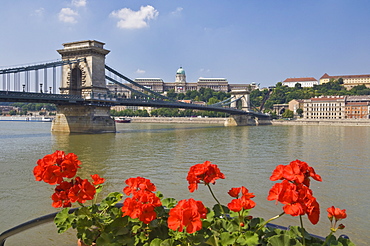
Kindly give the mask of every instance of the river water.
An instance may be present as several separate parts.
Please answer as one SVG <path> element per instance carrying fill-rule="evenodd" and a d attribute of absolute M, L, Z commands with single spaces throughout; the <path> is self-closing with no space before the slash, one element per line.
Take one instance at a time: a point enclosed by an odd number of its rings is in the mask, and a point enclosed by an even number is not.
<path fill-rule="evenodd" d="M 250 213 L 254 216 L 261 216 L 267 219 L 281 213 L 281 206 L 265 199 L 273 183 L 268 179 L 277 164 L 286 164 L 296 159 L 308 162 L 322 176 L 323 182 L 312 181 L 311 187 L 321 207 L 321 216 L 319 224 L 313 227 L 308 220 L 303 221 L 309 232 L 325 237 L 330 231 L 330 223 L 325 209 L 333 205 L 342 209 L 347 209 L 348 218 L 341 222 L 347 227 L 337 235 L 346 234 L 358 245 L 368 245 L 370 238 L 368 231 L 370 227 L 370 193 L 369 189 L 370 173 L 369 157 L 370 143 L 370 127 L 334 126 L 263 126 L 229 127 L 206 125 L 134 123 L 117 125 L 117 133 L 92 135 L 82 134 L 54 134 L 50 132 L 51 123 L 39 122 L 18 122 L 0 121 L 0 233 L 23 222 L 57 211 L 51 207 L 50 196 L 54 189 L 48 184 L 35 181 L 32 172 L 36 161 L 44 156 L 57 150 L 76 153 L 83 164 L 78 174 L 87 178 L 89 174 L 97 173 L 106 179 L 105 192 L 122 191 L 126 178 L 141 176 L 149 178 L 166 197 L 173 197 L 179 200 L 192 197 L 203 201 L 209 206 L 215 204 L 203 185 L 193 193 L 188 193 L 186 177 L 189 166 L 208 160 L 217 165 L 225 175 L 227 179 L 215 181 L 214 191 L 223 204 L 231 201 L 226 192 L 232 187 L 244 186 L 257 195 L 254 199 L 257 205 Z M 76 245 L 73 232 L 57 235 L 54 223 L 49 223 L 24 232 L 8 239 L 6 245 Z M 299 225 L 299 218 L 286 215 L 273 222 L 282 225 Z"/>

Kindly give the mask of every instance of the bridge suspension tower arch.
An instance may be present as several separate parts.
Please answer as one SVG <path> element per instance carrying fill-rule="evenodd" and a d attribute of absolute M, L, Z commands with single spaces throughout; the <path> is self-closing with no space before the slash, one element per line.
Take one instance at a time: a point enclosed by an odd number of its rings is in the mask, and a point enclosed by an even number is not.
<path fill-rule="evenodd" d="M 64 48 L 56 51 L 62 56 L 62 61 L 77 60 L 81 62 L 73 63 L 65 62 L 62 68 L 62 77 L 60 93 L 64 94 L 80 96 L 85 99 L 94 95 L 104 96 L 108 94 L 108 90 L 105 79 L 105 56 L 111 51 L 104 49 L 104 43 L 93 40 L 82 41 L 67 43 L 63 44 Z M 57 132 L 70 132 L 89 133 L 112 132 L 116 132 L 115 122 L 110 116 L 110 105 L 89 105 L 57 104 L 57 114 L 52 125 L 52 131 Z"/>

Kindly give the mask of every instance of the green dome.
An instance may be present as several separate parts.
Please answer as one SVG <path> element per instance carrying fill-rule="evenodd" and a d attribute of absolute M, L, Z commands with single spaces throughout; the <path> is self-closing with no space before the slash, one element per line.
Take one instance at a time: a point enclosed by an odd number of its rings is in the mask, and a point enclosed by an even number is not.
<path fill-rule="evenodd" d="M 179 74 L 184 74 L 185 76 L 185 71 L 181 66 L 177 71 L 176 73 Z"/>

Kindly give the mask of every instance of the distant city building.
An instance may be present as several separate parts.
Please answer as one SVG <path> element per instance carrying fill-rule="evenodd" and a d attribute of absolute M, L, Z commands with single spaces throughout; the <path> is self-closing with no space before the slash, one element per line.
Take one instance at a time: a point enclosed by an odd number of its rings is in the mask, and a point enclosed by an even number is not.
<path fill-rule="evenodd" d="M 315 78 L 311 77 L 304 77 L 300 78 L 288 78 L 282 82 L 282 85 L 290 87 L 295 87 L 298 82 L 301 86 L 302 87 L 313 87 L 313 85 L 317 85 L 320 83 Z"/>
<path fill-rule="evenodd" d="M 303 113 L 305 119 L 370 119 L 370 96 L 325 96 L 327 97 L 322 96 L 304 100 Z"/>
<path fill-rule="evenodd" d="M 159 78 L 137 78 L 133 81 L 153 91 L 160 93 L 165 93 L 173 89 L 177 93 L 184 93 L 188 91 L 200 90 L 202 88 L 209 88 L 215 91 L 230 92 L 228 91 L 235 90 L 247 89 L 251 90 L 258 89 L 258 85 L 256 83 L 246 84 L 229 84 L 226 78 L 199 78 L 197 82 L 186 82 L 186 76 L 185 71 L 181 66 L 176 72 L 175 82 L 165 82 Z M 112 93 L 116 93 L 128 97 L 132 94 L 129 89 L 113 84 L 107 86 Z M 136 90 L 142 91 L 141 89 L 131 84 L 127 83 L 126 85 Z"/>
<path fill-rule="evenodd" d="M 289 104 L 273 104 L 273 112 L 280 116 L 288 109 L 289 109 Z"/>
<path fill-rule="evenodd" d="M 345 110 L 346 116 L 346 118 L 355 119 L 369 119 L 370 117 L 370 96 L 348 96 L 347 98 Z"/>
<path fill-rule="evenodd" d="M 356 86 L 360 85 L 364 85 L 369 88 L 370 88 L 370 75 L 345 75 L 335 76 L 331 76 L 326 73 L 320 78 L 320 84 L 328 83 L 329 81 L 333 80 L 337 80 L 341 78 L 343 79 L 343 86 L 348 90 Z"/>
<path fill-rule="evenodd" d="M 345 119 L 345 96 L 330 96 L 328 97 L 317 97 L 309 99 L 304 100 L 304 118 L 309 119 Z"/>
<path fill-rule="evenodd" d="M 298 110 L 299 108 L 303 110 L 303 105 L 304 101 L 300 99 L 295 99 L 291 100 L 288 104 L 289 106 L 289 110 L 293 111 L 293 112 L 296 116 L 297 112 L 297 108 Z"/>

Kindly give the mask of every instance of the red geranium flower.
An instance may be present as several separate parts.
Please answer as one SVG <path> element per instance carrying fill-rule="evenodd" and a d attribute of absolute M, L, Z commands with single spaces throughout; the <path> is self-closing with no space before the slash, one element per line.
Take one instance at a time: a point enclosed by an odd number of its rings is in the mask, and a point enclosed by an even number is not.
<path fill-rule="evenodd" d="M 98 174 L 93 174 L 95 175 L 90 175 L 93 180 L 93 184 L 96 185 L 103 184 L 105 181 L 105 179 L 100 177 Z"/>
<path fill-rule="evenodd" d="M 168 229 L 169 228 L 175 231 L 177 230 L 182 232 L 185 227 L 187 233 L 193 233 L 200 230 L 202 227 L 202 223 L 201 218 L 206 219 L 207 210 L 201 201 L 197 201 L 191 198 L 188 200 L 183 200 L 179 201 L 177 205 L 169 211 L 168 225 Z"/>
<path fill-rule="evenodd" d="M 347 217 L 346 213 L 346 209 L 340 210 L 342 209 L 336 208 L 334 206 L 327 208 L 328 216 L 329 220 L 332 221 L 333 217 L 334 217 L 336 221 L 340 220 L 341 219 L 345 219 Z"/>
<path fill-rule="evenodd" d="M 123 216 L 128 216 L 134 219 L 137 218 L 144 223 L 148 224 L 156 218 L 156 212 L 154 211 L 155 207 L 158 207 L 162 205 L 160 200 L 153 191 L 157 190 L 155 186 L 150 180 L 140 177 L 136 178 L 129 178 L 124 182 L 129 185 L 123 189 L 126 195 L 133 194 L 132 198 L 130 197 L 126 198 L 123 205 L 121 209 L 123 213 L 122 217 Z"/>
<path fill-rule="evenodd" d="M 128 196 L 136 191 L 141 190 L 146 190 L 150 192 L 156 191 L 156 186 L 148 179 L 146 179 L 142 177 L 139 177 L 135 178 L 130 178 L 125 181 L 125 183 L 129 186 L 127 186 L 123 189 L 124 193 Z"/>
<path fill-rule="evenodd" d="M 238 198 L 241 188 L 239 187 L 237 188 L 231 188 L 228 192 L 228 194 L 232 197 Z"/>
<path fill-rule="evenodd" d="M 305 162 L 298 160 L 296 160 L 291 162 L 287 165 L 278 165 L 273 172 L 270 178 L 271 181 L 283 180 L 284 179 L 291 181 L 291 182 L 302 183 L 309 187 L 310 183 L 310 177 L 318 181 L 322 181 L 321 176 L 315 173 L 315 170 L 311 167 Z"/>
<path fill-rule="evenodd" d="M 52 196 L 53 203 L 52 201 L 52 206 L 56 208 L 61 207 L 71 207 L 71 203 L 69 198 L 68 195 L 69 191 L 72 186 L 71 182 L 63 181 L 60 185 L 56 186 L 55 190 L 55 194 L 54 192 Z"/>
<path fill-rule="evenodd" d="M 252 193 L 249 193 L 248 189 L 243 186 L 239 188 L 233 188 L 229 191 L 229 195 L 230 193 L 234 196 L 232 197 L 237 197 L 239 196 L 239 192 L 236 191 L 241 190 L 241 192 L 242 194 L 240 198 L 236 199 L 234 199 L 228 204 L 228 208 L 233 211 L 236 212 L 238 212 L 242 210 L 243 209 L 250 209 L 256 206 L 255 202 L 250 199 L 256 196 Z"/>
<path fill-rule="evenodd" d="M 210 183 L 214 184 L 216 180 L 220 178 L 223 179 L 225 178 L 224 174 L 223 174 L 217 166 L 217 165 L 213 164 L 209 161 L 206 161 L 202 164 L 197 164 L 191 167 L 190 168 L 187 178 L 189 185 L 188 187 L 190 192 L 194 192 L 198 187 L 198 183 L 202 182 L 206 185 Z"/>
<path fill-rule="evenodd" d="M 72 181 L 73 185 L 70 189 L 68 196 L 69 197 L 71 202 L 75 202 L 84 203 L 88 200 L 92 200 L 94 198 L 96 191 L 95 187 L 86 179 L 82 180 L 80 177 L 76 177 L 74 181 Z"/>
<path fill-rule="evenodd" d="M 56 150 L 53 154 L 46 155 L 41 159 L 37 160 L 37 165 L 33 171 L 35 177 L 37 181 L 43 181 L 52 185 L 56 184 L 60 184 L 63 180 L 63 178 L 73 178 L 76 174 L 77 170 L 80 166 L 81 162 L 78 160 L 76 155 L 72 153 L 65 155 L 64 151 L 60 151 Z"/>

